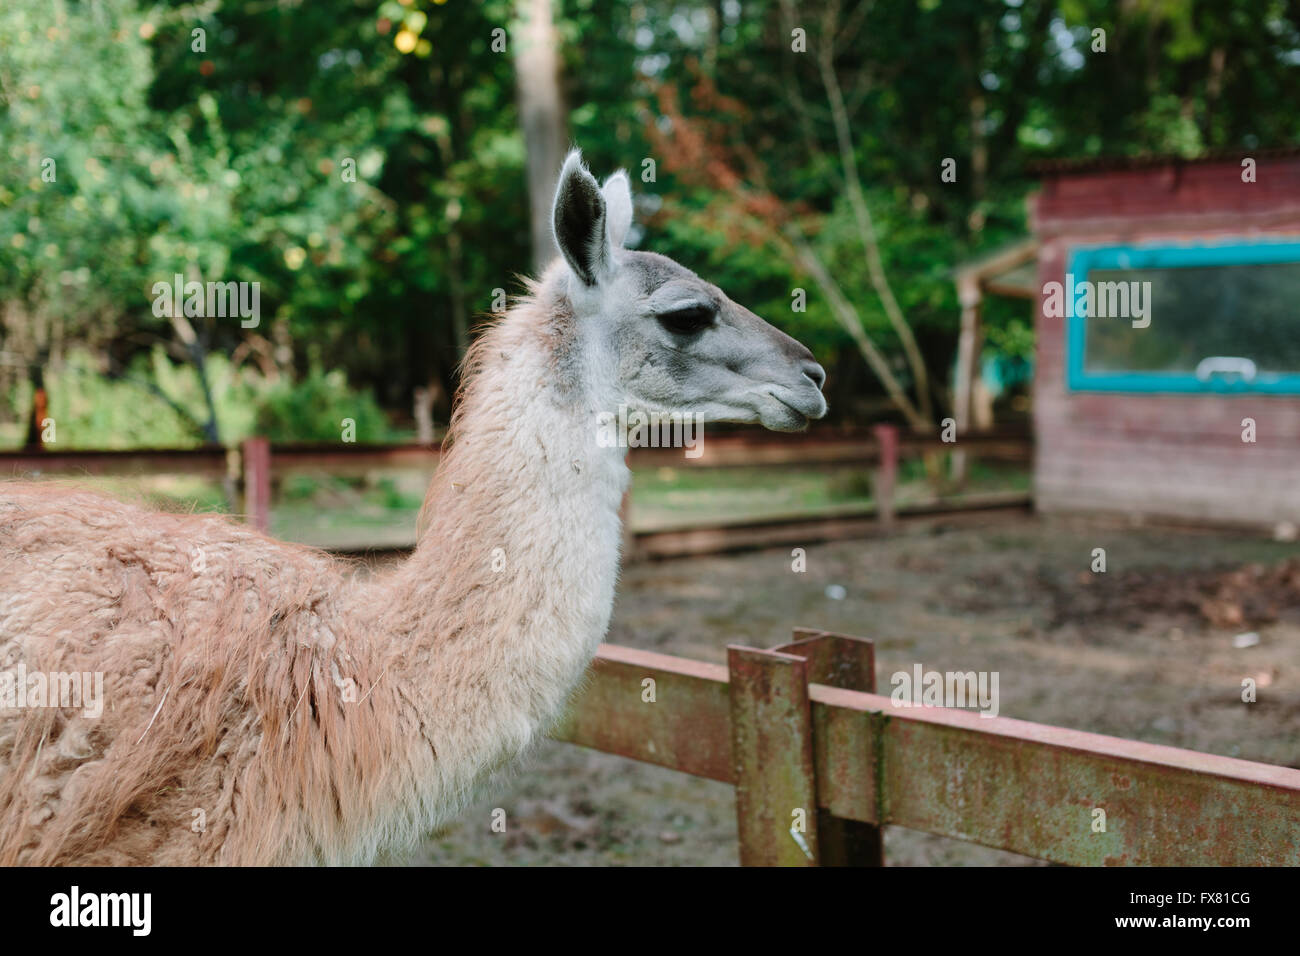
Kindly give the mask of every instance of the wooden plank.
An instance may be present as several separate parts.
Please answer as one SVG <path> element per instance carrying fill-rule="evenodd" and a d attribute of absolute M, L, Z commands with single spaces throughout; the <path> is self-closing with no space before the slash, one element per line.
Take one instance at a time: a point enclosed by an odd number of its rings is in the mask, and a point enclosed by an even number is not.
<path fill-rule="evenodd" d="M 726 783 L 733 783 L 727 667 L 608 644 L 601 644 L 582 692 L 571 701 L 567 714 L 551 735 L 561 740 Z"/>
<path fill-rule="evenodd" d="M 866 507 L 859 513 L 816 514 L 702 527 L 639 531 L 635 533 L 635 557 L 653 560 L 695 555 L 769 548 L 785 545 L 798 546 L 841 540 L 855 540 L 880 536 L 889 532 L 879 520 L 874 508 Z M 894 516 L 894 526 L 924 524 L 932 520 L 956 523 L 982 523 L 991 517 L 1026 514 L 1032 506 L 1032 496 L 1026 492 L 1004 493 L 962 496 L 960 500 L 927 502 L 898 508 Z"/>
<path fill-rule="evenodd" d="M 817 795 L 812 739 L 812 721 L 808 693 L 808 662 L 801 657 L 729 644 L 728 651 L 732 752 L 741 866 L 818 866 Z"/>
<path fill-rule="evenodd" d="M 629 464 L 635 468 L 666 467 L 749 467 L 833 464 L 874 464 L 880 453 L 872 431 L 859 430 L 779 438 L 731 435 L 709 438 L 703 444 L 703 454 L 697 459 L 685 459 L 681 449 L 630 449 Z M 80 474 L 225 473 L 226 448 L 209 446 L 195 449 L 79 450 L 57 452 L 0 451 L 0 474 Z M 383 468 L 408 468 L 435 469 L 442 453 L 437 445 L 375 445 L 276 443 L 270 448 L 276 474 L 320 470 L 343 474 L 357 474 Z M 979 448 L 981 456 L 1027 458 L 1032 445 L 1030 433 L 1020 429 L 957 436 L 958 443 Z M 952 448 L 936 435 L 901 434 L 899 447 L 911 454 Z"/>
<path fill-rule="evenodd" d="M 19 478 L 43 478 L 51 476 L 131 476 L 161 474 L 180 474 L 225 475 L 227 466 L 227 449 L 219 445 L 190 449 L 71 451 L 10 451 L 0 452 L 0 476 Z"/>
<path fill-rule="evenodd" d="M 323 445 L 276 444 L 271 448 L 276 474 L 317 471 L 325 471 L 331 474 L 353 476 L 383 469 L 416 468 L 432 472 L 436 469 L 441 457 L 440 447 L 420 444 L 378 445 L 327 444 Z"/>
<path fill-rule="evenodd" d="M 869 715 L 820 709 L 814 713 L 813 739 L 815 764 L 817 768 L 819 861 L 822 866 L 884 866 L 883 830 L 880 826 L 862 821 L 864 817 L 878 815 L 878 794 L 875 769 L 865 748 L 854 747 L 854 738 L 871 732 Z M 870 640 L 821 630 L 795 628 L 795 641 L 773 649 L 808 660 L 808 678 L 811 683 L 871 693 L 875 690 L 875 647 Z"/>

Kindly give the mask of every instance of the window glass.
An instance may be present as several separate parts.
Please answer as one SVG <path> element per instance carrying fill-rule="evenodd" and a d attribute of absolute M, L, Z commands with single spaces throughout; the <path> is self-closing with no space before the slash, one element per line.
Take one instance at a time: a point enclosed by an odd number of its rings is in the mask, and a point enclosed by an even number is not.
<path fill-rule="evenodd" d="M 1134 291 L 1132 283 L 1150 283 L 1137 289 L 1151 321 L 1146 327 L 1135 327 L 1130 314 L 1103 318 L 1095 315 L 1087 321 L 1085 371 L 1146 371 L 1195 373 L 1203 361 L 1217 357 L 1250 359 L 1259 371 L 1300 372 L 1300 262 L 1125 270 L 1105 269 L 1090 270 L 1087 277 L 1107 301 L 1107 312 L 1111 301 L 1122 306 L 1124 297 Z M 1123 287 L 1102 285 L 1106 283 L 1124 283 Z M 1226 369 L 1231 363 L 1216 363 Z"/>

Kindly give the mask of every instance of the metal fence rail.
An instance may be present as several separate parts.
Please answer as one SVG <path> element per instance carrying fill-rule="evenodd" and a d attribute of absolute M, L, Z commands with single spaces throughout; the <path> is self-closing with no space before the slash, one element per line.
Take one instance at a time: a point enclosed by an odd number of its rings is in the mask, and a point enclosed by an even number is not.
<path fill-rule="evenodd" d="M 874 655 L 870 641 L 801 629 L 793 642 L 770 651 L 731 646 L 726 667 L 612 645 L 602 645 L 585 688 L 554 738 L 735 785 L 742 865 L 878 865 L 883 862 L 878 826 L 893 824 L 1063 864 L 1170 866 L 1205 865 L 1300 865 L 1300 774 L 1297 770 L 952 709 L 895 706 L 888 697 L 874 695 Z"/>

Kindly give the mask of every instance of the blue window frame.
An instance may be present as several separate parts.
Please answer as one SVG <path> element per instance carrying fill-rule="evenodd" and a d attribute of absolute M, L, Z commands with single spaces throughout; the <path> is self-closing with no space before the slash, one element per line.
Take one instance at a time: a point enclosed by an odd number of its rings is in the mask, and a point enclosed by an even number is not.
<path fill-rule="evenodd" d="M 1066 362 L 1068 387 L 1073 391 L 1300 394 L 1300 237 L 1282 239 L 1078 247 L 1069 252 L 1063 296 L 1067 335 Z"/>

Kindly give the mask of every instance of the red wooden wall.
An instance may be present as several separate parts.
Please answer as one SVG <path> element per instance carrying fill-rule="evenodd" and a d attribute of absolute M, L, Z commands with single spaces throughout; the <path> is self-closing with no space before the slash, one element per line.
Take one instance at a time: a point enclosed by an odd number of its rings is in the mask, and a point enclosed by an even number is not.
<path fill-rule="evenodd" d="M 1068 392 L 1065 374 L 1065 319 L 1044 317 L 1040 297 L 1037 320 L 1037 356 L 1034 398 L 1036 442 L 1035 497 L 1040 511 L 1101 511 L 1199 521 L 1274 526 L 1282 522 L 1300 523 L 1300 396 L 1135 394 Z M 1031 199 L 1030 223 L 1040 240 L 1039 283 L 1063 282 L 1068 251 L 1072 245 L 1300 234 L 1300 154 L 1258 158 L 1255 183 L 1242 183 L 1241 158 L 1125 169 L 1048 172 L 1041 191 Z M 1242 442 L 1242 419 L 1255 419 L 1257 442 Z M 1296 333 L 1300 337 L 1300 306 L 1297 302 Z"/>

